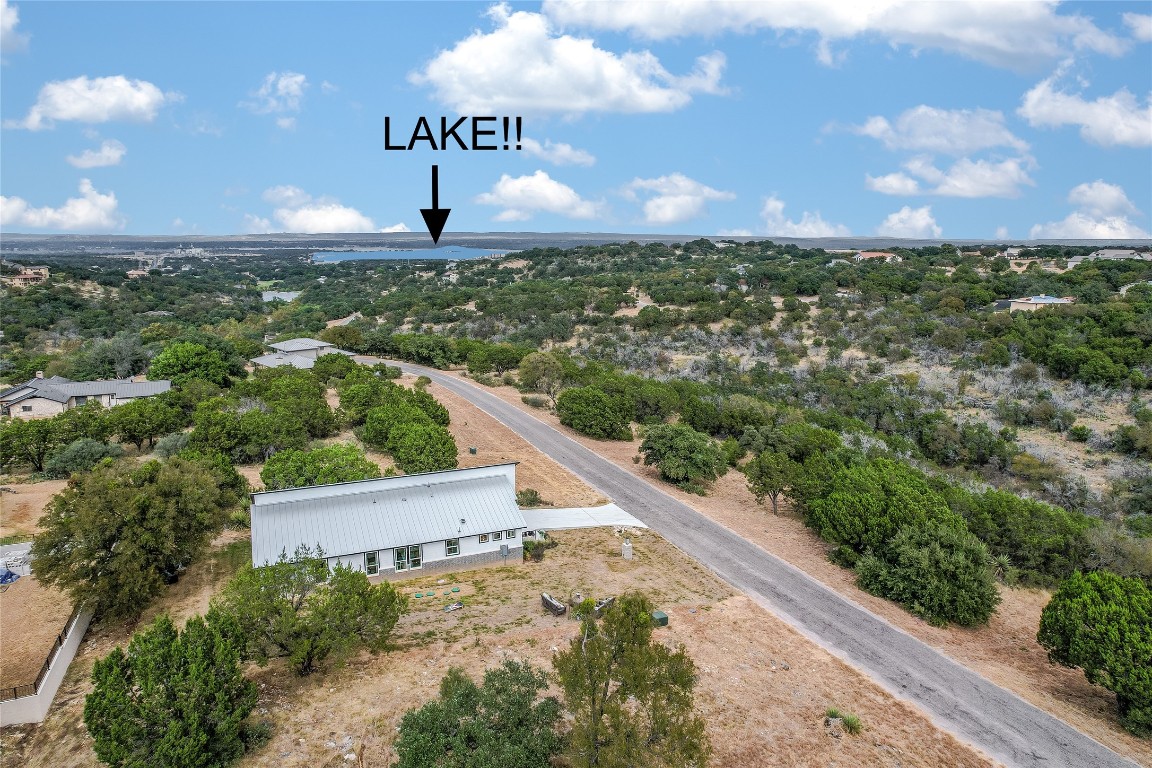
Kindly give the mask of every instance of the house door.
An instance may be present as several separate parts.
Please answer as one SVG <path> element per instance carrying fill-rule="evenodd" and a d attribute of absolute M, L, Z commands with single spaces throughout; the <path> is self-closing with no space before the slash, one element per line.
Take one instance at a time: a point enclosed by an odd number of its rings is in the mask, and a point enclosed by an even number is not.
<path fill-rule="evenodd" d="M 397 572 L 413 569 L 419 569 L 422 565 L 422 549 L 421 545 L 412 545 L 408 546 L 399 546 L 394 549 L 394 565 Z"/>

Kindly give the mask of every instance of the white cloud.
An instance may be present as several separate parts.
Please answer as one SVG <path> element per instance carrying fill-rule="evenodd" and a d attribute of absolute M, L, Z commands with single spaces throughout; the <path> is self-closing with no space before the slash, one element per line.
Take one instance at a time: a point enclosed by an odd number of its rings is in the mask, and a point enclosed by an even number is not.
<path fill-rule="evenodd" d="M 310 234 L 321 233 L 373 232 L 411 231 L 402 223 L 378 229 L 372 219 L 354 208 L 342 205 L 338 200 L 329 197 L 315 198 L 300 188 L 288 184 L 266 189 L 262 195 L 263 200 L 275 206 L 271 219 L 251 214 L 244 214 L 245 229 L 250 233 L 265 233 L 274 231 Z"/>
<path fill-rule="evenodd" d="M 1140 42 L 1152 42 L 1152 15 L 1139 14 L 1135 13 L 1124 13 L 1122 17 L 1124 22 L 1130 28 L 1133 39 Z"/>
<path fill-rule="evenodd" d="M 888 215 L 882 223 L 877 227 L 876 234 L 883 236 L 920 239 L 941 237 L 942 231 L 933 217 L 930 206 L 913 209 L 908 206 L 903 206 L 900 210 Z"/>
<path fill-rule="evenodd" d="M 1130 221 L 1128 217 L 1140 213 L 1121 187 L 1099 180 L 1078 185 L 1071 190 L 1067 199 L 1077 209 L 1062 221 L 1034 225 L 1030 231 L 1030 238 L 1109 239 L 1149 238 L 1149 233 Z"/>
<path fill-rule="evenodd" d="M 0 53 L 5 54 L 25 50 L 28 43 L 29 35 L 18 33 L 19 14 L 17 8 L 9 4 L 7 0 L 0 0 Z"/>
<path fill-rule="evenodd" d="M 927 193 L 934 195 L 971 198 L 986 197 L 1014 198 L 1020 195 L 1020 185 L 1035 185 L 1024 166 L 1031 165 L 1031 160 L 1027 158 L 1010 159 L 999 162 L 961 158 L 945 172 L 937 168 L 926 158 L 918 157 L 906 162 L 905 167 L 908 172 L 936 186 Z"/>
<path fill-rule="evenodd" d="M 880 140 L 890 150 L 899 149 L 961 156 L 985 149 L 1004 146 L 1020 151 L 1028 150 L 1028 144 L 1011 133 L 1004 124 L 1004 115 L 999 111 L 983 109 L 967 110 L 948 110 L 921 105 L 905 111 L 895 119 L 894 125 L 882 116 L 869 117 L 863 125 L 851 127 L 854 132 Z"/>
<path fill-rule="evenodd" d="M 642 193 L 655 193 L 643 203 L 644 223 L 650 225 L 665 225 L 679 223 L 706 213 L 706 202 L 710 200 L 725 201 L 735 199 L 735 194 L 709 187 L 679 173 L 673 174 L 652 179 L 635 179 L 624 188 L 624 195 L 631 200 L 639 200 Z"/>
<path fill-rule="evenodd" d="M 255 114 L 277 114 L 276 126 L 287 131 L 296 127 L 296 118 L 287 113 L 300 112 L 305 91 L 309 84 L 305 75 L 294 72 L 272 72 L 267 75 L 259 88 L 251 93 L 252 100 L 241 102 L 240 106 L 247 108 Z"/>
<path fill-rule="evenodd" d="M 504 209 L 494 217 L 495 221 L 521 221 L 530 219 L 537 212 L 545 212 L 576 219 L 593 219 L 601 215 L 604 204 L 583 199 L 571 187 L 552 179 L 543 170 L 537 170 L 533 175 L 514 178 L 504 173 L 489 192 L 483 193 L 473 199 L 478 204 L 498 206 Z"/>
<path fill-rule="evenodd" d="M 73 166 L 79 168 L 85 168 L 104 167 L 118 165 L 126 152 L 126 146 L 113 138 L 102 142 L 101 147 L 97 150 L 86 149 L 79 156 L 69 155 L 66 159 Z"/>
<path fill-rule="evenodd" d="M 719 51 L 697 58 L 694 70 L 686 76 L 673 76 L 650 51 L 617 54 L 597 47 L 592 39 L 555 34 L 548 19 L 543 14 L 512 10 L 505 4 L 497 4 L 488 10 L 496 29 L 488 33 L 478 31 L 433 58 L 421 70 L 408 75 L 413 84 L 430 86 L 439 101 L 463 114 L 556 113 L 575 115 L 587 112 L 649 113 L 674 111 L 689 103 L 694 93 L 720 93 L 720 81 L 726 59 Z"/>
<path fill-rule="evenodd" d="M 164 93 L 152 83 L 141 80 L 130 80 L 122 76 L 91 78 L 83 76 L 69 80 L 49 82 L 40 89 L 37 102 L 22 121 L 6 121 L 5 126 L 38 130 L 54 127 L 55 120 L 100 123 L 116 120 L 127 120 L 149 122 L 155 118 L 159 108 L 167 102 L 178 101 L 182 98 L 176 93 Z"/>
<path fill-rule="evenodd" d="M 324 94 L 332 94 L 340 91 L 340 87 L 326 80 L 321 82 L 321 89 Z"/>
<path fill-rule="evenodd" d="M 590 153 L 584 150 L 575 148 L 565 143 L 555 143 L 550 140 L 545 140 L 544 144 L 530 138 L 523 138 L 521 142 L 522 149 L 527 155 L 539 158 L 556 165 L 568 165 L 591 166 L 595 164 L 596 158 Z"/>
<path fill-rule="evenodd" d="M 1093 182 L 1078 185 L 1071 190 L 1068 196 L 1068 201 L 1078 209 L 1092 216 L 1125 215 L 1138 214 L 1138 209 L 1127 197 L 1122 187 L 1105 182 L 1101 179 Z"/>
<path fill-rule="evenodd" d="M 1079 125 L 1082 139 L 1104 146 L 1152 146 L 1152 104 L 1146 96 L 1143 107 L 1131 92 L 1123 88 L 1109 96 L 1103 96 L 1091 101 L 1086 100 L 1078 94 L 1069 94 L 1057 89 L 1054 82 L 1064 73 L 1065 67 L 1061 67 L 1053 76 L 1043 80 L 1025 94 L 1018 113 L 1034 127 L 1057 127 L 1065 125 Z"/>
<path fill-rule="evenodd" d="M 1004 226 L 998 226 L 995 231 L 995 238 L 1002 241 L 1010 238 L 1008 227 Z"/>
<path fill-rule="evenodd" d="M 123 229 L 126 220 L 118 211 L 118 203 L 114 193 L 100 194 L 88 179 L 82 179 L 79 186 L 80 197 L 70 198 L 59 208 L 44 207 L 40 208 L 31 207 L 23 198 L 0 196 L 0 225 L 7 227 L 25 227 L 39 229 L 53 229 L 72 232 L 97 232 Z"/>
<path fill-rule="evenodd" d="M 748 2 L 744 0 L 667 0 L 663 2 L 603 2 L 599 0 L 546 0 L 542 11 L 559 25 L 631 32 L 643 38 L 658 39 L 695 35 L 713 36 L 727 31 L 750 32 L 765 29 L 781 34 L 813 32 L 821 37 L 816 47 L 819 59 L 830 66 L 842 57 L 831 53 L 830 43 L 861 37 L 879 38 L 894 46 L 903 44 L 915 49 L 939 49 L 997 66 L 1026 70 L 1067 55 L 1070 50 L 1087 50 L 1114 56 L 1126 52 L 1127 41 L 1100 30 L 1088 17 L 1073 13 L 1060 13 L 1058 4 L 1049 0 L 925 2 L 917 0 L 876 0 L 862 4 L 835 0 L 778 0 L 774 2 Z"/>
<path fill-rule="evenodd" d="M 866 174 L 865 185 L 869 190 L 891 195 L 912 195 L 919 194 L 920 190 L 918 181 L 901 172 L 876 177 Z"/>
<path fill-rule="evenodd" d="M 822 219 L 821 214 L 804 211 L 799 222 L 787 219 L 784 214 L 785 203 L 774 195 L 766 199 L 761 212 L 767 234 L 780 236 L 801 238 L 808 237 L 830 237 L 850 235 L 850 230 L 844 225 L 830 223 Z"/>

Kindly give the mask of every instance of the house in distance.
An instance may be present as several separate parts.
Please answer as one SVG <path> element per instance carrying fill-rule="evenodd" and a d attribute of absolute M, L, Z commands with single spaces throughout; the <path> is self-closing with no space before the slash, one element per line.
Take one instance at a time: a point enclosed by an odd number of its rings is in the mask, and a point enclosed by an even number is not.
<path fill-rule="evenodd" d="M 71 408 L 79 407 L 91 402 L 96 402 L 105 407 L 113 407 L 143 397 L 149 397 L 169 391 L 172 385 L 169 380 L 152 381 L 131 379 L 121 379 L 79 382 L 57 376 L 45 378 L 42 372 L 37 372 L 37 376 L 21 384 L 0 391 L 0 415 L 29 419 L 53 416 Z"/>
<path fill-rule="evenodd" d="M 273 352 L 250 360 L 254 368 L 267 368 L 289 366 L 299 369 L 311 369 L 319 357 L 328 354 L 341 354 L 352 357 L 354 353 L 342 350 L 327 342 L 309 338 L 298 338 L 270 344 Z"/>
<path fill-rule="evenodd" d="M 496 465 L 253 493 L 251 509 L 252 562 L 257 567 L 276 562 L 282 554 L 290 558 L 299 546 L 322 549 L 330 568 L 341 564 L 372 576 L 401 576 L 409 573 L 452 569 L 510 558 L 514 562 L 522 561 L 522 538 L 527 526 L 515 498 L 515 462 Z"/>

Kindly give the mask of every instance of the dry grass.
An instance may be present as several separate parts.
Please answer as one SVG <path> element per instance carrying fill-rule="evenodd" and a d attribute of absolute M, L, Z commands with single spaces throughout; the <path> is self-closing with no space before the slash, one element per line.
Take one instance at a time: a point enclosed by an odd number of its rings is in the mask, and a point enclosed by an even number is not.
<path fill-rule="evenodd" d="M 42 585 L 32 576 L 23 576 L 0 593 L 0 689 L 32 684 L 51 650 L 56 637 L 63 630 L 74 606 L 67 595 L 53 588 Z"/>
<path fill-rule="evenodd" d="M 0 492 L 0 538 L 12 536 L 31 536 L 40 531 L 37 523 L 50 499 L 67 486 L 67 480 L 50 480 L 36 483 L 15 484 L 4 486 L 7 490 Z"/>

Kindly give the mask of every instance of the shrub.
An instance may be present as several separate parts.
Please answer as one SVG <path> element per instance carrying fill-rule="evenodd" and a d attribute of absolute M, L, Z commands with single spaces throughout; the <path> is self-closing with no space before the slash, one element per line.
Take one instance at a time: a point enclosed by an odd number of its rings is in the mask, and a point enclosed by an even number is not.
<path fill-rule="evenodd" d="M 177 432 L 164 436 L 158 439 L 152 453 L 160 458 L 166 459 L 184 450 L 188 445 L 190 438 L 189 433 L 183 432 Z"/>
<path fill-rule="evenodd" d="M 352 444 L 322 446 L 308 451 L 289 450 L 281 451 L 272 456 L 261 471 L 261 478 L 267 490 L 273 490 L 354 481 L 379 477 L 379 467 L 373 462 L 366 458 L 362 449 Z"/>
<path fill-rule="evenodd" d="M 458 466 L 458 448 L 450 432 L 442 426 L 431 424 L 405 423 L 393 430 L 391 442 L 393 456 L 401 470 L 408 474 L 453 469 Z"/>
<path fill-rule="evenodd" d="M 1115 692 L 1121 721 L 1127 729 L 1139 735 L 1152 735 L 1152 592 L 1141 579 L 1123 578 L 1107 572 L 1075 573 L 1064 582 L 1042 613 L 1037 640 L 1049 651 L 1049 660 L 1070 667 L 1080 667 L 1089 681 Z"/>
<path fill-rule="evenodd" d="M 660 424 L 648 428 L 640 449 L 646 465 L 654 465 L 658 468 L 661 478 L 680 487 L 698 491 L 700 486 L 713 481 L 723 473 L 727 466 L 723 452 L 710 437 L 684 424 Z"/>
<path fill-rule="evenodd" d="M 516 502 L 518 506 L 526 508 L 535 508 L 545 506 L 551 506 L 543 500 L 538 491 L 531 488 L 526 488 L 516 493 Z"/>
<path fill-rule="evenodd" d="M 523 395 L 521 399 L 523 402 L 531 407 L 541 409 L 549 407 L 550 403 L 547 398 L 539 395 Z"/>
<path fill-rule="evenodd" d="M 1068 430 L 1068 436 L 1070 440 L 1083 443 L 1091 439 L 1093 435 L 1093 431 L 1088 427 L 1084 425 L 1075 425 Z"/>
<path fill-rule="evenodd" d="M 862 732 L 863 726 L 858 716 L 850 713 L 846 713 L 842 712 L 836 708 L 831 707 L 826 710 L 825 717 L 829 720 L 837 719 L 841 720 L 843 729 L 850 734 L 857 735 Z"/>
<path fill-rule="evenodd" d="M 989 567 L 987 548 L 972 534 L 938 522 L 927 522 L 902 528 L 889 544 L 883 558 L 873 553 L 866 554 L 856 563 L 857 584 L 866 591 L 894 600 L 933 625 L 942 626 L 950 622 L 968 627 L 986 623 L 1001 600 Z"/>
<path fill-rule="evenodd" d="M 75 472 L 89 471 L 105 458 L 118 458 L 123 455 L 123 449 L 118 445 L 111 445 L 87 438 L 81 438 L 69 444 L 51 457 L 45 464 L 44 471 L 47 476 L 54 478 L 66 478 Z"/>
<path fill-rule="evenodd" d="M 623 408 L 617 400 L 596 387 L 589 386 L 568 389 L 562 392 L 557 400 L 557 410 L 561 423 L 583 434 L 593 437 L 606 439 L 629 440 L 633 437 L 629 424 L 630 416 L 629 409 Z"/>

